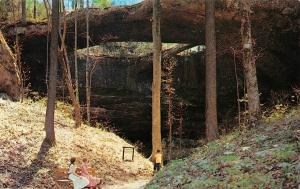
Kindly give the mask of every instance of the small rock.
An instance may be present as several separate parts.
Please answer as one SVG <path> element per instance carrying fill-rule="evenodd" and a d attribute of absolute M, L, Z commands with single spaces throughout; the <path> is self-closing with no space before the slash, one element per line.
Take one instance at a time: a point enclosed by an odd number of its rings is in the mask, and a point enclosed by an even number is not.
<path fill-rule="evenodd" d="M 256 152 L 255 155 L 255 156 L 263 158 L 269 155 L 269 152 L 267 151 L 258 151 L 260 152 Z"/>
<path fill-rule="evenodd" d="M 298 163 L 295 167 L 296 173 L 300 174 L 300 163 Z"/>
<path fill-rule="evenodd" d="M 291 164 L 284 162 L 277 164 L 277 168 L 278 167 L 285 169 L 290 167 L 291 165 Z"/>
<path fill-rule="evenodd" d="M 226 151 L 222 154 L 226 155 L 230 155 L 235 153 L 231 151 L 230 151 Z"/>

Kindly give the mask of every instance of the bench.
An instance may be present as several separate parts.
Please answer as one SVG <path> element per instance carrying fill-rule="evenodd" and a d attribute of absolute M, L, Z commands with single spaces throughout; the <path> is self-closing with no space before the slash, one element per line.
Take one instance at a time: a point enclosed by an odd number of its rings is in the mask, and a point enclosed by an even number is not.
<path fill-rule="evenodd" d="M 68 168 L 55 168 L 53 172 L 53 176 L 55 181 L 55 188 L 61 189 L 72 188 L 73 188 L 72 181 L 68 179 Z M 96 176 L 96 169 L 90 168 L 89 167 L 88 171 L 90 175 L 95 176 Z M 80 175 L 81 170 L 78 167 L 76 170 L 76 173 Z"/>

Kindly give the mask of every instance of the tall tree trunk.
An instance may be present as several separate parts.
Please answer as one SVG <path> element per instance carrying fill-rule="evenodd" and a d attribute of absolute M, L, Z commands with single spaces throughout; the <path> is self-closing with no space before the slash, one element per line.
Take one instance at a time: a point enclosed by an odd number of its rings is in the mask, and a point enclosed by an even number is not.
<path fill-rule="evenodd" d="M 251 25 L 251 20 L 250 16 L 251 12 L 251 1 L 249 0 L 245 0 L 247 1 L 241 1 L 241 12 L 242 16 L 241 21 L 241 34 L 242 42 L 243 58 L 242 63 L 243 61 L 243 67 L 246 80 L 246 83 L 248 106 L 249 117 L 250 125 L 255 125 L 257 120 L 260 118 L 260 102 L 258 86 L 256 71 L 256 58 L 253 51 L 253 45 L 254 45 L 252 36 Z"/>
<path fill-rule="evenodd" d="M 47 108 L 46 112 L 45 125 L 46 135 L 46 139 L 50 144 L 54 144 L 55 142 L 54 120 L 55 105 L 56 97 L 57 66 L 58 56 L 58 46 L 59 14 L 59 0 L 52 0 L 52 19 L 51 36 L 50 57 L 50 77 L 48 93 Z"/>
<path fill-rule="evenodd" d="M 77 37 L 78 33 L 77 24 L 78 24 L 77 19 L 77 12 L 78 0 L 75 0 L 75 5 L 74 10 L 75 8 L 75 13 L 74 30 L 74 61 L 75 67 L 74 65 L 75 69 L 75 93 L 77 101 L 79 102 L 79 91 L 78 74 L 78 65 L 77 48 Z"/>
<path fill-rule="evenodd" d="M 206 118 L 205 122 L 206 128 L 206 132 L 207 140 L 210 141 L 215 140 L 218 136 L 217 113 L 217 105 L 216 82 L 216 46 L 215 23 L 215 0 L 205 0 L 205 21 L 206 19 L 205 29 L 206 59 L 206 111 L 205 109 Z"/>
<path fill-rule="evenodd" d="M 23 24 L 26 24 L 26 0 L 22 0 L 22 19 L 21 20 Z"/>
<path fill-rule="evenodd" d="M 35 20 L 36 18 L 36 0 L 33 0 L 33 16 Z"/>
<path fill-rule="evenodd" d="M 161 53 L 162 47 L 161 43 L 160 24 L 160 0 L 153 0 L 153 21 L 152 25 L 153 47 L 153 72 L 152 95 L 152 157 L 155 157 L 154 156 L 158 149 L 162 151 L 161 136 L 161 107 L 160 103 L 161 85 Z"/>
<path fill-rule="evenodd" d="M 86 22 L 86 56 L 86 103 L 87 109 L 86 107 L 87 115 L 87 121 L 89 125 L 90 123 L 90 105 L 91 97 L 90 74 L 90 70 L 89 53 L 89 0 L 87 0 L 87 5 Z"/>
<path fill-rule="evenodd" d="M 77 100 L 75 93 L 76 93 L 73 87 L 71 75 L 69 59 L 68 58 L 67 50 L 65 44 L 65 40 L 67 29 L 66 20 L 64 19 L 63 24 L 63 34 L 61 34 L 61 58 L 61 62 L 63 70 L 64 79 L 66 84 L 67 84 L 68 91 L 71 98 L 74 111 L 75 127 L 77 128 L 81 126 L 81 117 L 79 100 Z M 62 0 L 63 12 L 63 13 L 65 19 L 66 14 L 66 11 Z"/>

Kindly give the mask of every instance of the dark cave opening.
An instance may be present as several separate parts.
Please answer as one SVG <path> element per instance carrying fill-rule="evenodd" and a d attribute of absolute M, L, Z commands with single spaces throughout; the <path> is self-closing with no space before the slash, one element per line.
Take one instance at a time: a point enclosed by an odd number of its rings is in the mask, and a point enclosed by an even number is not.
<path fill-rule="evenodd" d="M 127 139 L 133 143 L 141 142 L 145 146 L 144 151 L 148 156 L 151 148 L 151 87 L 152 65 L 139 59 L 118 58 L 114 59 L 110 59 L 99 64 L 93 78 L 94 85 L 92 90 L 94 99 L 92 103 L 96 108 L 103 108 L 99 115 L 94 115 L 95 120 L 108 123 L 117 129 L 118 134 Z M 263 56 L 257 61 L 257 71 L 262 104 L 271 105 L 270 99 L 272 92 L 291 92 L 293 87 L 299 86 L 300 82 L 300 68 L 299 49 L 297 41 L 297 35 L 292 35 L 287 33 L 276 36 L 276 46 L 268 46 L 264 51 Z M 174 77 L 176 89 L 176 99 L 183 101 L 186 105 L 184 112 L 184 135 L 183 137 L 196 140 L 204 136 L 204 88 L 205 84 L 204 79 L 204 58 L 202 53 L 185 57 L 177 56 L 178 65 L 174 73 Z M 226 54 L 218 58 L 218 111 L 220 125 L 231 128 L 237 113 L 236 81 L 235 80 L 233 58 L 231 54 Z M 44 97 L 46 93 L 46 71 L 47 53 L 45 49 L 47 42 L 43 36 L 40 40 L 34 39 L 24 39 L 22 49 L 22 59 L 26 66 L 30 71 L 30 76 L 29 81 L 32 90 L 38 92 Z M 162 133 L 165 138 L 167 135 L 167 128 L 165 125 L 166 116 L 165 105 L 163 105 L 162 112 Z M 241 90 L 242 88 L 243 72 L 239 62 L 238 75 L 240 79 Z M 80 60 L 79 71 L 84 72 L 84 65 L 85 59 Z M 84 85 L 84 73 L 79 76 L 81 88 Z M 81 99 L 81 103 L 84 108 L 85 98 L 82 94 Z M 59 96 L 63 92 L 59 90 Z M 84 90 L 80 93 L 85 95 Z"/>

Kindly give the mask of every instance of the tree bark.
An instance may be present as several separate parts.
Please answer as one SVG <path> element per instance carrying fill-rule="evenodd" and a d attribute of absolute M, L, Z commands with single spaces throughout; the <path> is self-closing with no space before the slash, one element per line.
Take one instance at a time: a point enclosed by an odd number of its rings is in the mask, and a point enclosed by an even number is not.
<path fill-rule="evenodd" d="M 26 0 L 22 0 L 22 19 L 21 19 L 23 24 L 26 24 Z"/>
<path fill-rule="evenodd" d="M 90 112 L 91 94 L 91 89 L 90 82 L 91 84 L 90 70 L 89 53 L 89 42 L 90 38 L 89 33 L 89 0 L 87 0 L 87 4 L 86 21 L 86 55 L 86 96 L 87 116 L 87 121 L 89 125 L 91 120 L 90 117 Z"/>
<path fill-rule="evenodd" d="M 1 30 L 0 33 L 0 74 L 1 72 L 0 79 L 0 91 L 3 92 L 7 93 L 11 98 L 15 100 L 19 100 L 20 96 L 20 89 L 21 85 L 20 80 L 20 73 L 18 72 L 17 63 L 14 55 L 9 47 L 6 42 L 4 36 L 3 37 Z"/>
<path fill-rule="evenodd" d="M 57 70 L 58 52 L 58 46 L 59 24 L 59 0 L 52 0 L 52 21 L 51 36 L 50 57 L 50 73 L 48 95 L 46 115 L 45 122 L 46 139 L 50 144 L 54 144 L 55 142 L 54 120 L 55 107 L 56 95 Z"/>
<path fill-rule="evenodd" d="M 208 141 L 215 140 L 218 136 L 217 113 L 217 102 L 216 79 L 216 46 L 215 23 L 215 0 L 206 0 L 205 3 L 206 8 L 205 9 L 206 16 L 205 35 L 206 53 L 205 51 L 206 61 L 206 107 L 205 114 L 206 136 Z"/>
<path fill-rule="evenodd" d="M 79 91 L 78 74 L 78 65 L 77 48 L 77 37 L 78 33 L 77 28 L 78 27 L 77 16 L 78 0 L 75 0 L 75 5 L 74 9 L 75 7 L 74 15 L 75 13 L 74 30 L 74 62 L 75 66 L 74 64 L 75 70 L 75 88 L 76 98 L 79 103 Z"/>
<path fill-rule="evenodd" d="M 248 1 L 241 1 L 241 12 L 242 16 L 241 23 L 241 34 L 242 42 L 243 58 L 242 58 L 244 73 L 245 74 L 247 94 L 248 106 L 249 117 L 250 125 L 255 125 L 257 120 L 259 120 L 260 116 L 260 102 L 258 86 L 256 71 L 256 58 L 253 51 L 254 42 L 253 41 L 251 27 L 251 21 L 250 17 L 251 11 L 251 1 L 247 0 Z"/>
<path fill-rule="evenodd" d="M 81 117 L 80 108 L 79 99 L 77 99 L 75 93 L 76 93 L 73 87 L 71 74 L 70 65 L 68 57 L 67 50 L 65 44 L 65 38 L 67 29 L 65 20 L 64 19 L 63 26 L 63 34 L 61 34 L 61 41 L 60 58 L 63 71 L 64 79 L 67 85 L 68 90 L 70 95 L 74 111 L 75 127 L 77 128 L 81 126 Z M 66 13 L 64 5 L 63 7 L 63 14 L 65 18 Z"/>
<path fill-rule="evenodd" d="M 66 54 L 66 50 L 63 48 L 62 50 L 61 48 L 60 61 L 62 66 L 63 72 L 63 76 L 68 89 L 69 93 L 72 103 L 74 112 L 75 128 L 77 128 L 81 126 L 81 122 L 82 122 L 81 118 L 80 107 L 79 101 L 77 101 L 74 88 L 73 88 L 71 76 L 69 65 L 69 61 L 67 59 L 65 55 Z"/>
<path fill-rule="evenodd" d="M 36 0 L 33 0 L 33 16 L 35 20 L 36 18 Z"/>
<path fill-rule="evenodd" d="M 160 0 L 153 0 L 153 21 L 152 25 L 153 47 L 153 71 L 152 94 L 152 159 L 159 149 L 162 153 L 161 134 L 161 105 L 160 101 L 161 87 L 161 53 L 162 47 L 161 43 L 160 20 Z"/>

